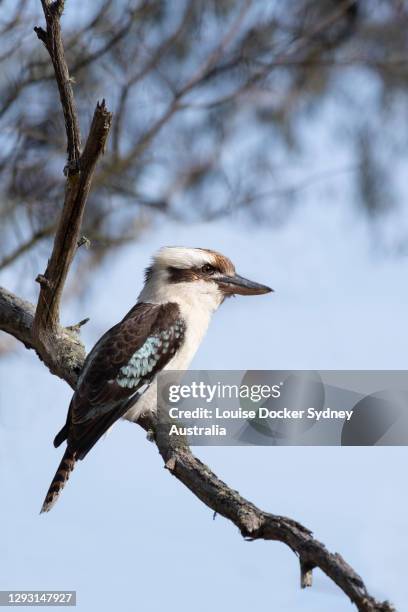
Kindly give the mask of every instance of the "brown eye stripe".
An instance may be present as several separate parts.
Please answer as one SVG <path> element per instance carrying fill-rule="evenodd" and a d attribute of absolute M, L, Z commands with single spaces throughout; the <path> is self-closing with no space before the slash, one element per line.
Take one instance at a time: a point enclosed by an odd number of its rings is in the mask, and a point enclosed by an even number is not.
<path fill-rule="evenodd" d="M 172 267 L 168 267 L 167 269 L 169 276 L 169 282 L 172 283 L 191 282 L 201 277 L 202 276 L 198 273 L 198 269 L 194 268 L 184 269 Z"/>
<path fill-rule="evenodd" d="M 204 266 L 201 267 L 198 267 L 183 269 L 172 267 L 168 267 L 167 269 L 169 276 L 169 282 L 171 283 L 190 282 L 202 279 L 207 280 L 211 280 L 212 274 L 219 271 L 215 266 L 211 266 L 214 272 L 213 273 L 210 273 L 208 271 L 204 270 Z"/>

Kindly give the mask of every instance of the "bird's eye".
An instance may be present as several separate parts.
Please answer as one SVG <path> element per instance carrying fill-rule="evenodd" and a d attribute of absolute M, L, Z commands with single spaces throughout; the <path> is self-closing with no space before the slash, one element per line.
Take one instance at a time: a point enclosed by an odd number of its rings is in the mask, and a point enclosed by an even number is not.
<path fill-rule="evenodd" d="M 211 275 L 212 273 L 213 275 L 216 270 L 216 268 L 210 264 L 204 264 L 206 265 L 202 266 L 201 270 L 203 273 Z"/>

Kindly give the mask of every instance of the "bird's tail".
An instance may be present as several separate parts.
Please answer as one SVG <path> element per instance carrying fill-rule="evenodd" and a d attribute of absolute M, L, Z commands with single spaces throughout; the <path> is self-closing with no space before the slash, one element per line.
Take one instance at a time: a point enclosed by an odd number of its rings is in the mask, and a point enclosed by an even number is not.
<path fill-rule="evenodd" d="M 76 453 L 69 448 L 67 448 L 64 454 L 49 488 L 43 504 L 40 513 L 47 512 L 54 506 L 61 492 L 69 478 L 70 474 L 74 468 L 76 461 Z"/>

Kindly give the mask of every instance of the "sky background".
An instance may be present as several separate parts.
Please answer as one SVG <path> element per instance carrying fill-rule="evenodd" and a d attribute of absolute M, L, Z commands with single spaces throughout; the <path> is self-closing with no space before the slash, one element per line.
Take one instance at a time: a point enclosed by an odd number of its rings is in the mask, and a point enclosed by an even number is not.
<path fill-rule="evenodd" d="M 65 420 L 72 389 L 49 373 L 34 354 L 17 345 L 13 351 L 0 359 L 0 589 L 76 590 L 79 612 L 157 612 L 164 610 L 206 612 L 210 609 L 271 610 L 282 612 L 347 612 L 355 609 L 341 591 L 317 569 L 312 589 L 299 590 L 299 561 L 283 543 L 244 541 L 234 526 L 207 508 L 165 470 L 157 450 L 140 427 L 120 421 L 77 467 L 53 512 L 39 516 L 40 506 L 63 451 L 54 449 L 51 441 Z M 404 211 L 406 196 L 405 158 L 383 147 L 380 154 L 392 161 L 399 205 L 395 211 L 369 224 L 357 206 L 350 176 L 354 162 L 347 137 L 364 121 L 376 116 L 373 100 L 378 93 L 373 82 L 355 79 L 351 84 L 359 104 L 356 113 L 338 116 L 334 95 L 297 127 L 303 134 L 303 149 L 281 168 L 289 186 L 315 176 L 302 190 L 302 202 L 280 226 L 242 216 L 206 224 L 178 225 L 171 221 L 155 222 L 139 241 L 108 257 L 96 274 L 82 278 L 72 272 L 71 285 L 87 285 L 83 295 L 65 299 L 61 320 L 68 325 L 90 316 L 90 320 L 81 333 L 88 349 L 135 304 L 151 254 L 162 245 L 185 245 L 218 249 L 232 258 L 240 274 L 275 288 L 275 294 L 226 301 L 216 315 L 191 367 L 197 369 L 407 369 L 406 305 L 408 300 L 407 257 L 393 253 L 396 240 L 406 244 L 408 216 Z M 408 612 L 407 448 L 198 447 L 195 453 L 233 488 L 264 510 L 294 518 L 309 528 L 330 550 L 339 552 L 363 578 L 370 593 L 381 600 L 389 598 L 400 612 Z M 5 271 L 0 279 L 1 284 L 32 300 L 37 287 L 33 279 L 44 269 L 49 247 L 41 259 L 31 258 L 21 275 Z M 407 150 L 406 120 L 387 125 Z M 239 133 L 236 138 L 244 149 L 259 133 Z M 237 149 L 225 153 L 234 166 Z"/>
<path fill-rule="evenodd" d="M 0 471 L 1 499 L 0 580 L 2 589 L 77 589 L 78 610 L 120 611 L 173 609 L 202 611 L 226 606 L 240 612 L 252 608 L 309 612 L 353 610 L 346 597 L 319 571 L 314 572 L 314 588 L 300 591 L 298 561 L 291 551 L 277 542 L 244 542 L 235 527 L 211 512 L 165 470 L 155 446 L 147 441 L 143 429 L 121 421 L 76 469 L 55 509 L 45 516 L 37 514 L 62 452 L 53 448 L 52 439 L 64 421 L 71 392 L 65 383 L 50 375 L 33 353 L 18 348 L 0 363 Z M 342 201 L 341 188 L 335 189 L 327 207 L 327 185 L 311 188 L 304 206 L 295 213 L 290 223 L 277 230 L 239 222 L 178 226 L 170 223 L 147 233 L 139 244 L 130 246 L 108 262 L 90 284 L 84 298 L 65 303 L 64 319 L 67 323 L 92 316 L 82 335 L 88 348 L 134 304 L 142 282 L 142 272 L 154 250 L 164 244 L 184 244 L 216 248 L 231 256 L 241 274 L 273 286 L 275 294 L 227 301 L 216 314 L 192 366 L 198 369 L 406 369 L 407 328 L 403 324 L 407 299 L 406 260 L 378 253 L 368 228 Z M 331 551 L 338 551 L 361 574 L 373 596 L 391 599 L 400 611 L 408 610 L 406 517 L 407 513 L 406 448 L 199 448 L 196 453 L 227 483 L 265 510 L 293 517 L 312 529 Z"/>

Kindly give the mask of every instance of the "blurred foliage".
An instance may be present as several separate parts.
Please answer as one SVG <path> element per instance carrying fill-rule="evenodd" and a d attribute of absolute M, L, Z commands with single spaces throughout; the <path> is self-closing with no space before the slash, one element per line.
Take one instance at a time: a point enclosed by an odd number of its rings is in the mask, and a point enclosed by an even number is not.
<path fill-rule="evenodd" d="M 405 2 L 372 0 L 301 0 L 294 2 L 251 0 L 153 0 L 127 1 L 100 0 L 89 3 L 67 0 L 62 23 L 67 57 L 73 81 L 84 139 L 97 98 L 105 98 L 114 115 L 114 125 L 107 153 L 98 168 L 82 231 L 93 244 L 88 259 L 95 264 L 112 248 L 137 238 L 153 220 L 169 217 L 182 220 L 211 219 L 243 210 L 254 218 L 280 222 L 300 200 L 294 187 L 286 185 L 279 169 L 285 159 L 289 165 L 296 149 L 302 146 L 301 119 L 319 111 L 328 99 L 337 99 L 337 113 L 343 117 L 352 141 L 356 200 L 374 218 L 392 206 L 392 170 L 376 152 L 392 134 L 383 128 L 387 115 L 393 112 L 395 100 L 406 107 L 408 76 L 408 10 Z M 35 0 L 5 1 L 0 2 L 0 127 L 1 131 L 0 164 L 0 270 L 44 247 L 47 253 L 62 201 L 65 136 L 63 120 L 49 57 L 33 33 L 33 26 L 43 24 L 40 2 Z M 378 104 L 374 111 L 360 115 L 357 126 L 349 119 L 367 82 L 376 83 Z"/>

